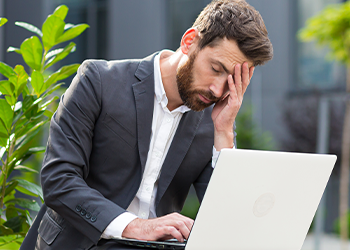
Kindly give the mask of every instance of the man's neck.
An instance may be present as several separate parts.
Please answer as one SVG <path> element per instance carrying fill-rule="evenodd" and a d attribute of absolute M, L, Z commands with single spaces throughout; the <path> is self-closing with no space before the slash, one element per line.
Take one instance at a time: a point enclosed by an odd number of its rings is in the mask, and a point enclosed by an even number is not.
<path fill-rule="evenodd" d="M 168 103 L 167 108 L 171 111 L 184 104 L 183 103 L 179 94 L 176 79 L 177 67 L 180 62 L 183 55 L 181 51 L 173 52 L 169 51 L 165 51 L 161 53 L 160 62 L 160 66 L 161 76 L 164 87 L 165 92 L 168 99 Z"/>

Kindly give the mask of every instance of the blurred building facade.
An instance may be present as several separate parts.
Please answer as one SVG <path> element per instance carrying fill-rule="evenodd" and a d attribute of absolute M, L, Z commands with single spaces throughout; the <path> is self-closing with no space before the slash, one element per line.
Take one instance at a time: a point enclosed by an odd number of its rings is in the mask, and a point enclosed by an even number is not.
<path fill-rule="evenodd" d="M 274 47 L 274 59 L 265 65 L 256 69 L 251 83 L 247 91 L 243 107 L 250 105 L 253 109 L 253 119 L 262 131 L 269 131 L 273 136 L 277 150 L 282 150 L 315 152 L 316 147 L 313 135 L 317 129 L 317 98 L 325 94 L 332 94 L 335 107 L 341 107 L 343 101 L 337 95 L 345 91 L 345 68 L 335 63 L 325 61 L 324 57 L 327 51 L 318 49 L 314 44 L 303 44 L 298 42 L 296 36 L 298 29 L 304 26 L 306 19 L 315 14 L 329 4 L 342 2 L 344 0 L 246 0 L 260 12 L 264 20 Z M 21 56 L 14 53 L 6 53 L 6 49 L 10 46 L 19 47 L 21 42 L 33 34 L 14 25 L 14 21 L 24 21 L 40 27 L 47 15 L 51 13 L 59 4 L 65 4 L 70 8 L 66 21 L 73 23 L 88 23 L 91 27 L 76 40 L 77 46 L 77 51 L 65 59 L 64 63 L 81 62 L 85 59 L 92 58 L 112 60 L 112 59 L 141 58 L 165 48 L 176 50 L 179 46 L 180 39 L 185 30 L 190 27 L 199 13 L 211 0 L 56 0 L 0 0 L 0 15 L 8 18 L 9 22 L 0 29 L 0 60 L 12 66 L 22 62 Z M 326 230 L 329 232 L 333 230 L 333 224 L 338 212 L 338 179 L 336 175 L 332 178 L 328 188 Z M 298 128 L 312 137 L 305 142 L 301 140 L 293 141 L 299 133 Z M 296 114 L 300 114 L 307 109 L 302 106 L 306 104 L 312 114 L 307 113 L 299 118 Z M 310 124 L 305 119 L 313 118 Z M 316 107 L 315 113 L 312 104 Z M 300 127 L 298 122 L 304 126 Z"/>

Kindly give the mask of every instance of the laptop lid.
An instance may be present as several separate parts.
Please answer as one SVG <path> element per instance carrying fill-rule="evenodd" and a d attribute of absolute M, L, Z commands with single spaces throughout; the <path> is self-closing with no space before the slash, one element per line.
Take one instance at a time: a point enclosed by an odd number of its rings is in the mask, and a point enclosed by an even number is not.
<path fill-rule="evenodd" d="M 233 149 L 225 149 L 221 152 L 197 216 L 185 249 L 190 250 L 210 250 L 214 249 L 227 250 L 300 250 L 304 241 L 333 168 L 336 161 L 336 155 L 329 155 L 294 153 L 247 150 Z"/>

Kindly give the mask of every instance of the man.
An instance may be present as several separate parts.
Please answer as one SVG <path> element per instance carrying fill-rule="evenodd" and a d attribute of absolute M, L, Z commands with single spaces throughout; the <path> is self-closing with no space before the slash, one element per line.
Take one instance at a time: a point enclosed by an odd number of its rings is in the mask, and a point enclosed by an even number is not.
<path fill-rule="evenodd" d="M 265 26 L 259 13 L 243 0 L 219 0 L 211 3 L 203 10 L 193 25 L 182 37 L 180 47 L 176 52 L 165 50 L 141 60 L 108 61 L 90 60 L 83 63 L 69 88 L 61 99 L 58 109 L 51 121 L 50 134 L 41 174 L 45 201 L 48 208 L 40 224 L 36 249 L 89 249 L 95 245 L 105 247 L 112 243 L 108 239 L 114 236 L 151 240 L 175 238 L 180 241 L 187 239 L 194 221 L 177 213 L 181 210 L 190 187 L 193 183 L 201 202 L 220 149 L 234 147 L 234 122 L 255 67 L 272 58 L 272 46 L 268 38 Z M 115 244 L 112 249 L 131 249 Z"/>

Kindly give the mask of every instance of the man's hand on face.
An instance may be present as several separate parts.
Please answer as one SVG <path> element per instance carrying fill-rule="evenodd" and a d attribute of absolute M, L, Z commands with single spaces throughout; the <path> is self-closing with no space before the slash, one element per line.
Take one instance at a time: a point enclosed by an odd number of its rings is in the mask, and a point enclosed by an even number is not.
<path fill-rule="evenodd" d="M 219 151 L 223 148 L 232 148 L 234 136 L 233 131 L 233 126 L 235 119 L 242 104 L 244 94 L 249 84 L 254 71 L 254 67 L 249 68 L 247 61 L 241 65 L 239 64 L 235 65 L 234 70 L 234 77 L 231 75 L 228 76 L 228 83 L 229 91 L 227 96 L 217 102 L 214 107 L 212 113 L 212 118 L 214 125 L 214 144 L 215 148 Z"/>
<path fill-rule="evenodd" d="M 194 222 L 193 220 L 180 214 L 176 213 L 173 213 L 168 215 L 153 219 L 142 219 L 138 218 L 132 221 L 124 230 L 121 237 L 131 238 L 141 240 L 166 240 L 176 238 L 179 242 L 183 242 L 188 237 Z"/>

